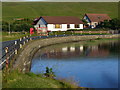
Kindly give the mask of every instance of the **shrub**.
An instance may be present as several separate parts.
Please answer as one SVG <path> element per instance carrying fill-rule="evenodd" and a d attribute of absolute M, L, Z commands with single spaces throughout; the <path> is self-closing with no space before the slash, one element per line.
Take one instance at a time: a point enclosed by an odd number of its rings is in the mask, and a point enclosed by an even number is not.
<path fill-rule="evenodd" d="M 46 73 L 44 75 L 47 77 L 54 78 L 55 76 L 53 70 L 52 72 L 52 68 L 50 68 L 46 67 Z"/>

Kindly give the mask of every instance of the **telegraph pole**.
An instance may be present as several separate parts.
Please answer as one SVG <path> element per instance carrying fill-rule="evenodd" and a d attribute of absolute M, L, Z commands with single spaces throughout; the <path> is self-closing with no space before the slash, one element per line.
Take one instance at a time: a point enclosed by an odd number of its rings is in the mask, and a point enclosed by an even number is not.
<path fill-rule="evenodd" d="M 9 23 L 9 36 L 10 34 L 10 21 Z"/>

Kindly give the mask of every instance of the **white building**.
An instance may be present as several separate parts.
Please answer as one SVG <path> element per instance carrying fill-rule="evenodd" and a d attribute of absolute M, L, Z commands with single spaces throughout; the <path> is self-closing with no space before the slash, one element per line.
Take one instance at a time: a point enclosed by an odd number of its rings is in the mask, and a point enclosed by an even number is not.
<path fill-rule="evenodd" d="M 41 16 L 40 18 L 36 19 L 35 19 L 33 24 L 38 33 L 42 32 L 53 31 L 66 31 L 70 29 L 83 29 L 83 23 L 79 18 L 71 16 Z"/>
<path fill-rule="evenodd" d="M 106 14 L 85 14 L 83 18 L 83 19 L 87 21 L 88 27 L 92 28 L 96 28 L 97 25 L 105 20 L 111 20 L 111 18 Z"/>

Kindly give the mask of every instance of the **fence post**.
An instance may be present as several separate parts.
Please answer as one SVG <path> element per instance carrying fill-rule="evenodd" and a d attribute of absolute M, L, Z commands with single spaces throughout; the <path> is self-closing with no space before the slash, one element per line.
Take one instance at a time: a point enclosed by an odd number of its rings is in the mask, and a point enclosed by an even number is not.
<path fill-rule="evenodd" d="M 32 38 L 30 36 L 30 41 L 32 41 Z"/>
<path fill-rule="evenodd" d="M 24 39 L 26 38 L 24 37 L 23 37 Z"/>
<path fill-rule="evenodd" d="M 27 43 L 29 40 L 29 36 L 27 36 Z"/>
<path fill-rule="evenodd" d="M 17 41 L 15 41 L 15 46 L 16 46 L 15 50 L 15 54 L 17 54 Z"/>
<path fill-rule="evenodd" d="M 25 41 L 23 43 L 25 46 Z"/>
<path fill-rule="evenodd" d="M 5 48 L 6 58 L 6 69 L 8 69 L 8 63 L 9 65 L 8 58 L 9 60 L 8 51 L 8 47 Z"/>
<path fill-rule="evenodd" d="M 15 41 L 15 45 L 17 45 L 17 41 Z"/>
<path fill-rule="evenodd" d="M 15 54 L 17 54 L 17 49 L 15 49 Z"/>
<path fill-rule="evenodd" d="M 20 48 L 22 48 L 22 43 L 21 45 L 22 38 L 20 38 Z"/>
<path fill-rule="evenodd" d="M 22 41 L 22 38 L 20 38 L 20 41 Z"/>
<path fill-rule="evenodd" d="M 28 38 L 27 37 L 26 42 L 28 42 Z"/>
<path fill-rule="evenodd" d="M 20 48 L 22 48 L 22 44 L 20 44 Z"/>

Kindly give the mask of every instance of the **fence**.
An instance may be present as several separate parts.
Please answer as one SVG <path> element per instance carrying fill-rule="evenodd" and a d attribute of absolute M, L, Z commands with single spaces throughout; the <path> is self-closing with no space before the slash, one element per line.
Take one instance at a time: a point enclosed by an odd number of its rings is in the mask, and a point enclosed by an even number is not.
<path fill-rule="evenodd" d="M 3 69 L 6 65 L 6 69 L 10 63 L 10 62 L 13 58 L 15 54 L 17 54 L 19 49 L 22 48 L 23 45 L 25 45 L 25 43 L 29 42 L 29 41 L 31 38 L 27 36 L 26 37 L 20 38 L 20 39 L 9 42 L 9 44 L 7 45 L 3 45 L 2 50 L 2 56 L 0 60 L 1 61 L 0 65 L 0 69 Z M 7 42 L 6 41 L 6 43 L 7 43 Z"/>
<path fill-rule="evenodd" d="M 3 45 L 2 50 L 2 56 L 0 60 L 1 64 L 0 62 L 0 69 L 3 69 L 5 66 L 7 69 L 9 65 L 11 60 L 13 59 L 16 54 L 18 54 L 18 50 L 22 48 L 23 46 L 24 45 L 30 41 L 33 40 L 42 39 L 46 38 L 59 37 L 70 36 L 68 35 L 52 35 L 50 36 L 36 36 L 32 37 L 28 36 L 21 38 L 20 39 L 11 41 L 9 44 L 5 45 Z"/>

